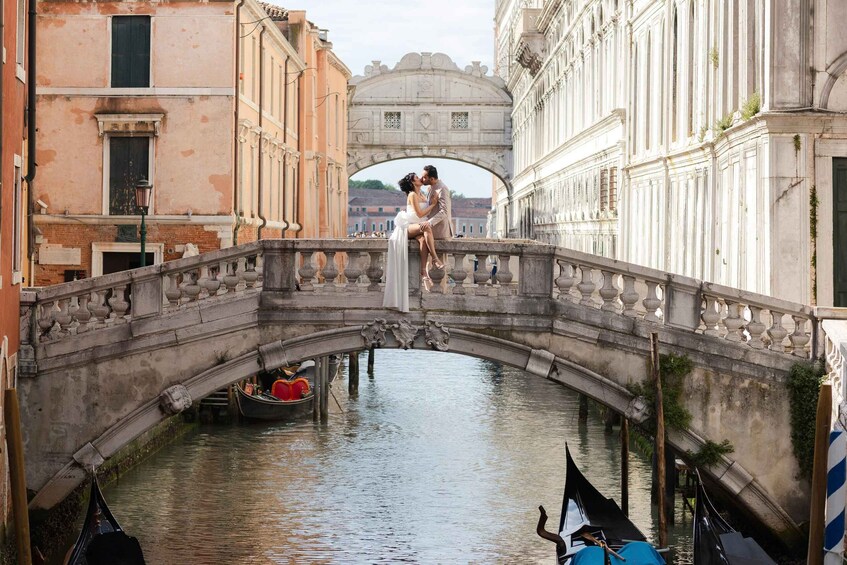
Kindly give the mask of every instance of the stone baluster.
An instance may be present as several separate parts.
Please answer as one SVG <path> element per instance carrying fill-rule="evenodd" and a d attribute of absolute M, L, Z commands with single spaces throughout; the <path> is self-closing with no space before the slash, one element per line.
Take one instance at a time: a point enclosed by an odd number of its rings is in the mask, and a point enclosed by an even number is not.
<path fill-rule="evenodd" d="M 165 295 L 171 305 L 175 307 L 179 305 L 179 302 L 182 295 L 182 291 L 179 285 L 180 273 L 174 272 L 167 275 L 169 281 L 167 290 L 165 291 Z"/>
<path fill-rule="evenodd" d="M 238 270 L 238 259 L 234 259 L 226 262 L 226 267 L 227 271 L 225 276 L 222 279 L 228 293 L 236 292 L 237 287 L 240 282 L 240 278 Z"/>
<path fill-rule="evenodd" d="M 466 293 L 464 285 L 464 282 L 468 275 L 464 265 L 466 254 L 462 252 L 453 253 L 453 261 L 451 271 L 451 276 L 455 283 L 452 293 L 458 295 L 463 295 Z"/>
<path fill-rule="evenodd" d="M 805 347 L 811 339 L 809 333 L 806 331 L 807 319 L 801 316 L 791 316 L 794 321 L 794 330 L 789 337 L 792 347 L 792 355 L 806 357 L 806 352 Z"/>
<path fill-rule="evenodd" d="M 644 306 L 645 310 L 644 320 L 654 323 L 658 323 L 660 319 L 656 313 L 662 302 L 658 297 L 658 289 L 659 283 L 647 280 L 646 282 L 647 288 L 647 296 L 643 299 L 642 304 Z"/>
<path fill-rule="evenodd" d="M 347 252 L 347 261 L 343 273 L 347 282 L 343 289 L 350 291 L 354 291 L 358 290 L 358 278 L 362 275 L 362 270 L 360 267 L 360 255 L 355 252 Z"/>
<path fill-rule="evenodd" d="M 785 347 L 783 342 L 788 333 L 782 324 L 782 319 L 785 314 L 781 312 L 771 310 L 772 324 L 767 332 L 771 340 L 771 343 L 769 349 L 780 352 L 785 352 Z"/>
<path fill-rule="evenodd" d="M 127 322 L 126 313 L 129 308 L 129 302 L 126 300 L 125 295 L 126 285 L 123 285 L 112 288 L 112 297 L 107 300 L 115 316 L 114 323 L 119 324 Z"/>
<path fill-rule="evenodd" d="M 601 271 L 603 278 L 603 285 L 599 291 L 599 293 L 603 300 L 603 305 L 601 306 L 601 310 L 614 313 L 620 313 L 621 309 L 617 299 L 618 297 L 619 290 L 615 284 L 614 281 L 615 274 L 610 271 L 604 271 Z"/>
<path fill-rule="evenodd" d="M 110 313 L 110 308 L 107 301 L 107 298 L 109 291 L 108 289 L 94 291 L 95 299 L 93 303 L 93 307 L 90 303 L 89 307 L 96 319 L 96 327 L 101 327 L 105 325 Z"/>
<path fill-rule="evenodd" d="M 199 272 L 197 283 L 200 288 L 202 294 L 202 291 L 206 290 L 206 284 L 209 278 L 208 266 L 204 265 L 201 265 L 198 270 Z"/>
<path fill-rule="evenodd" d="M 259 272 L 256 268 L 258 255 L 253 255 L 245 257 L 244 268 L 244 272 L 242 273 L 242 277 L 245 282 L 247 290 L 248 289 L 254 288 L 259 278 Z"/>
<path fill-rule="evenodd" d="M 720 337 L 721 334 L 717 327 L 721 317 L 719 310 L 720 305 L 716 297 L 708 295 L 704 296 L 705 305 L 701 315 L 701 318 L 705 327 L 703 334 L 706 335 L 716 337 Z"/>
<path fill-rule="evenodd" d="M 368 252 L 370 258 L 370 262 L 366 270 L 366 274 L 370 282 L 368 287 L 368 291 L 380 291 L 380 283 L 383 275 L 382 258 L 382 252 L 378 251 Z"/>
<path fill-rule="evenodd" d="M 89 325 L 89 323 L 92 317 L 92 313 L 89 308 L 89 304 L 91 296 L 90 293 L 85 293 L 78 297 L 78 309 L 75 315 L 75 318 L 78 324 L 77 331 L 79 333 L 83 333 L 92 329 Z"/>
<path fill-rule="evenodd" d="M 257 274 L 255 286 L 258 287 L 262 287 L 264 278 L 264 258 L 263 254 L 257 254 L 254 269 Z"/>
<path fill-rule="evenodd" d="M 749 345 L 755 349 L 763 349 L 765 345 L 762 336 L 766 329 L 765 324 L 761 322 L 761 315 L 762 309 L 751 305 L 749 306 L 750 314 L 750 320 L 747 324 L 746 329 L 750 336 Z"/>
<path fill-rule="evenodd" d="M 623 283 L 623 290 L 620 295 L 620 299 L 623 307 L 623 315 L 632 318 L 638 317 L 638 313 L 635 307 L 640 296 L 638 292 L 635 289 L 635 280 L 634 276 L 628 275 L 622 275 Z"/>
<path fill-rule="evenodd" d="M 41 304 L 38 320 L 38 325 L 42 336 L 48 336 L 55 324 L 54 313 L 54 309 L 55 303 L 51 301 L 49 302 L 45 302 Z"/>
<path fill-rule="evenodd" d="M 591 307 L 597 307 L 592 296 L 596 288 L 596 286 L 592 278 L 592 268 L 580 264 L 581 280 L 576 286 L 582 297 L 578 304 Z"/>
<path fill-rule="evenodd" d="M 742 329 L 744 322 L 740 315 L 740 304 L 729 300 L 725 300 L 727 311 L 727 316 L 723 319 L 723 324 L 727 331 L 725 338 L 730 341 L 742 341 L 744 338 L 742 333 Z"/>
<path fill-rule="evenodd" d="M 446 267 L 443 269 L 438 269 L 434 268 L 429 269 L 428 273 L 432 282 L 432 286 L 429 291 L 434 294 L 446 294 L 442 284 L 446 276 Z M 423 284 L 421 284 L 421 293 L 423 290 Z M 446 257 L 444 257 L 445 261 Z"/>
<path fill-rule="evenodd" d="M 73 322 L 73 317 L 70 311 L 70 298 L 66 298 L 58 300 L 58 311 L 54 315 L 55 321 L 59 323 L 61 332 L 64 336 L 70 333 L 70 328 Z"/>
<path fill-rule="evenodd" d="M 219 276 L 220 270 L 220 265 L 216 264 L 202 267 L 205 273 L 204 283 L 203 286 L 210 297 L 215 297 L 221 285 L 221 281 Z"/>
<path fill-rule="evenodd" d="M 193 269 L 183 274 L 184 285 L 183 286 L 183 292 L 188 299 L 189 303 L 197 300 L 201 291 L 201 287 L 198 282 L 199 272 L 197 269 Z"/>
<path fill-rule="evenodd" d="M 314 291 L 313 279 L 317 271 L 312 261 L 313 252 L 309 251 L 302 251 L 301 254 L 303 265 L 298 270 L 301 280 L 300 287 L 302 291 Z"/>
<path fill-rule="evenodd" d="M 336 292 L 335 280 L 338 276 L 339 272 L 336 262 L 336 251 L 324 251 L 325 259 L 325 264 L 322 270 L 322 275 L 324 279 L 324 292 Z"/>
<path fill-rule="evenodd" d="M 575 282 L 575 266 L 563 259 L 558 259 L 557 262 L 560 270 L 558 278 L 554 279 L 559 292 L 558 299 L 562 301 L 573 302 L 575 301 L 575 297 L 569 293 Z"/>
<path fill-rule="evenodd" d="M 485 296 L 489 295 L 489 285 L 490 273 L 488 269 L 487 262 L 488 254 L 477 254 L 476 269 L 473 274 L 474 282 L 476 286 L 476 295 Z"/>
<path fill-rule="evenodd" d="M 498 255 L 499 263 L 497 267 L 496 280 L 500 288 L 499 294 L 505 296 L 509 296 L 513 294 L 513 274 L 510 269 L 510 263 L 511 255 Z"/>

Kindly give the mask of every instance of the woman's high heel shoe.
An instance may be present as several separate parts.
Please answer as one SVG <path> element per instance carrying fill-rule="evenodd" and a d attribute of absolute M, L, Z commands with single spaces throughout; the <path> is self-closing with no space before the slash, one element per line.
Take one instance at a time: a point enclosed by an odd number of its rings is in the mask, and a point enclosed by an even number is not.
<path fill-rule="evenodd" d="M 433 261 L 433 267 L 438 270 L 444 270 L 445 267 L 443 263 L 439 261 Z"/>
<path fill-rule="evenodd" d="M 422 275 L 421 280 L 421 287 L 427 291 L 428 291 L 432 288 L 433 282 L 428 275 Z"/>

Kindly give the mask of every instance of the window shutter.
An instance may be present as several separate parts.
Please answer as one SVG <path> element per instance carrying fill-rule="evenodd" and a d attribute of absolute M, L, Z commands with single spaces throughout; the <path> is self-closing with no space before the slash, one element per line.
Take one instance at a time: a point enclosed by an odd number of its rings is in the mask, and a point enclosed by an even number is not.
<path fill-rule="evenodd" d="M 134 87 L 149 87 L 150 63 L 150 18 L 145 16 L 139 16 L 137 17 L 130 17 L 132 31 L 131 33 L 132 41 L 130 71 L 131 75 L 130 79 Z"/>
<path fill-rule="evenodd" d="M 112 87 L 148 87 L 150 70 L 150 16 L 114 16 L 112 20 Z"/>

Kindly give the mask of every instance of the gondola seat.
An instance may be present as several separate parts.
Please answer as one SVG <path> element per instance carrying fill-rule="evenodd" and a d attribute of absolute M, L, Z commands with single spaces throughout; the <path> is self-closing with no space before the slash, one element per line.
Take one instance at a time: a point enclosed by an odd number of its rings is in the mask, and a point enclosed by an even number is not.
<path fill-rule="evenodd" d="M 292 381 L 291 380 L 292 399 L 295 400 L 303 398 L 309 395 L 310 391 L 310 386 L 308 380 L 304 378 L 298 378 Z"/>
<path fill-rule="evenodd" d="M 292 386 L 292 382 L 282 379 L 278 379 L 273 384 L 271 390 L 271 395 L 282 401 L 289 401 L 295 398 L 293 395 Z"/>

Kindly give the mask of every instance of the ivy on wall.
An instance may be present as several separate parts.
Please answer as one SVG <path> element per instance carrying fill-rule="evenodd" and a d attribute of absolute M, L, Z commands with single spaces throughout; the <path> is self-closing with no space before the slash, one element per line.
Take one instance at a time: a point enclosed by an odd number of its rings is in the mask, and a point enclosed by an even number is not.
<path fill-rule="evenodd" d="M 815 437 L 815 423 L 819 391 L 825 375 L 825 365 L 820 361 L 813 362 L 798 362 L 791 367 L 788 380 L 788 387 L 790 395 L 791 427 L 791 436 L 793 452 L 799 464 L 801 477 L 810 479 L 812 474 Z"/>

